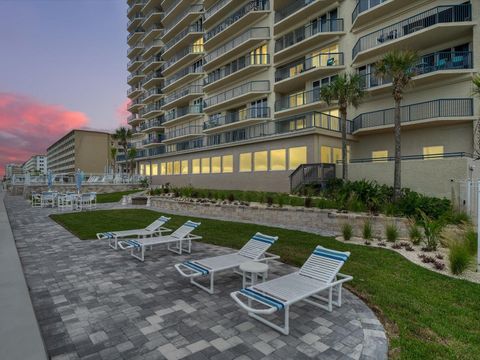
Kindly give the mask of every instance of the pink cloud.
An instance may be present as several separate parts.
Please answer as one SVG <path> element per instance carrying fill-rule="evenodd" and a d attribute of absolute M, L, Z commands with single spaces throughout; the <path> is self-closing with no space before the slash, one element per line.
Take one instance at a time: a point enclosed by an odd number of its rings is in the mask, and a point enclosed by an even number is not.
<path fill-rule="evenodd" d="M 118 125 L 121 126 L 128 126 L 128 124 L 127 119 L 130 114 L 131 113 L 127 110 L 131 102 L 130 99 L 126 99 L 116 110 L 116 113 L 118 121 Z"/>
<path fill-rule="evenodd" d="M 26 96 L 10 93 L 0 92 L 0 176 L 4 175 L 4 168 L 7 163 L 14 162 L 22 163 L 32 155 L 37 154 L 45 154 L 48 146 L 70 130 L 77 128 L 84 128 L 89 122 L 88 117 L 83 113 L 68 110 L 61 106 L 42 103 L 32 98 Z"/>

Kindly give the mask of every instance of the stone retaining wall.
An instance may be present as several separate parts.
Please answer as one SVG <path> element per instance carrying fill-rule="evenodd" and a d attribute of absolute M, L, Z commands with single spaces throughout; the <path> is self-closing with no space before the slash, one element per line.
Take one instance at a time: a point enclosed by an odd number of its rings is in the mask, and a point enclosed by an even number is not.
<path fill-rule="evenodd" d="M 89 192 L 106 193 L 119 192 L 131 190 L 140 188 L 140 184 L 86 184 L 82 185 L 82 192 Z M 49 190 L 47 185 L 32 185 L 28 186 L 20 185 L 13 185 L 9 188 L 9 192 L 14 195 L 22 195 L 27 198 L 31 195 L 32 191 L 40 192 Z M 52 190 L 60 192 L 76 191 L 76 184 L 56 184 L 52 186 Z"/>
<path fill-rule="evenodd" d="M 312 232 L 324 235 L 340 235 L 342 225 L 347 222 L 352 225 L 354 236 L 361 236 L 364 222 L 368 219 L 372 222 L 375 237 L 384 237 L 386 224 L 395 223 L 399 230 L 400 237 L 408 238 L 408 220 L 404 218 L 387 217 L 382 215 L 378 216 L 371 216 L 367 214 L 349 213 L 339 213 L 335 210 L 286 206 L 281 208 L 277 207 L 267 207 L 259 204 L 250 206 L 227 204 L 214 204 L 183 201 L 161 197 L 151 197 L 151 206 L 163 210 L 168 213 L 240 222 L 245 222 L 257 224 Z"/>

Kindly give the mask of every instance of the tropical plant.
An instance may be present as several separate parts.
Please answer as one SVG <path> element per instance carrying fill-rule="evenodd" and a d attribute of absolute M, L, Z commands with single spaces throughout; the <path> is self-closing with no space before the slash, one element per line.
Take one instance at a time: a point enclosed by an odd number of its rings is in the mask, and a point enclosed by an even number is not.
<path fill-rule="evenodd" d="M 472 261 L 472 257 L 469 251 L 468 244 L 463 241 L 458 241 L 454 242 L 451 242 L 449 248 L 449 258 L 450 268 L 452 273 L 458 275 L 463 273 L 468 267 Z"/>
<path fill-rule="evenodd" d="M 363 239 L 367 241 L 371 240 L 373 237 L 373 231 L 372 224 L 370 220 L 366 220 L 363 225 L 362 236 L 363 234 Z"/>
<path fill-rule="evenodd" d="M 415 66 L 418 62 L 418 56 L 416 52 L 411 50 L 399 50 L 395 49 L 385 54 L 382 59 L 375 64 L 375 72 L 376 76 L 385 79 L 392 79 L 392 94 L 395 102 L 394 121 L 395 153 L 394 176 L 394 192 L 393 197 L 394 201 L 398 200 L 401 196 L 401 104 L 405 88 L 409 85 L 411 79 L 416 73 Z"/>
<path fill-rule="evenodd" d="M 432 219 L 426 215 L 423 211 L 419 210 L 422 219 L 420 223 L 423 228 L 424 232 L 425 248 L 426 251 L 436 251 L 440 239 L 440 235 L 443 229 L 444 225 L 442 221 Z"/>
<path fill-rule="evenodd" d="M 110 156 L 112 161 L 113 173 L 116 173 L 116 160 L 118 149 L 115 147 L 111 147 L 110 150 Z"/>
<path fill-rule="evenodd" d="M 349 241 L 351 238 L 353 234 L 353 229 L 351 224 L 349 223 L 344 223 L 342 226 L 342 234 L 345 241 Z"/>
<path fill-rule="evenodd" d="M 386 238 L 388 242 L 392 242 L 394 243 L 398 240 L 399 234 L 398 228 L 397 227 L 395 223 L 391 223 L 386 225 L 385 232 Z"/>
<path fill-rule="evenodd" d="M 127 163 L 128 153 L 128 148 L 129 142 L 132 137 L 132 133 L 131 129 L 122 126 L 115 130 L 115 132 L 112 136 L 113 139 L 117 141 L 118 145 L 123 149 L 123 154 L 125 154 L 125 159 Z"/>
<path fill-rule="evenodd" d="M 415 245 L 419 245 L 422 241 L 423 239 L 423 235 L 418 226 L 414 221 L 411 221 L 408 228 L 409 236 L 410 241 Z"/>
<path fill-rule="evenodd" d="M 473 85 L 473 95 L 480 97 L 480 74 L 477 74 L 473 79 L 472 81 Z"/>
<path fill-rule="evenodd" d="M 365 95 L 365 92 L 362 85 L 362 78 L 357 74 L 343 74 L 338 76 L 328 85 L 322 87 L 320 95 L 322 100 L 324 100 L 329 106 L 333 101 L 337 102 L 341 119 L 342 145 L 342 177 L 345 181 L 348 179 L 347 146 L 347 110 L 348 106 L 358 107 Z"/>
<path fill-rule="evenodd" d="M 137 150 L 135 147 L 131 147 L 127 152 L 127 156 L 130 166 L 129 164 L 129 168 L 130 176 L 132 176 L 134 171 L 135 165 L 135 159 L 137 155 Z"/>

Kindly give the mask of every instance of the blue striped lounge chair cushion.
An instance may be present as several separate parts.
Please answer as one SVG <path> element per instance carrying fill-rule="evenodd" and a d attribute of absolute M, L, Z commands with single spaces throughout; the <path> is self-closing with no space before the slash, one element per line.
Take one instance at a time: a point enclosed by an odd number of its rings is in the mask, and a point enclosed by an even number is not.
<path fill-rule="evenodd" d="M 207 275 L 209 272 L 209 270 L 201 266 L 190 261 L 185 261 L 183 264 L 193 270 L 202 273 L 203 275 Z"/>
<path fill-rule="evenodd" d="M 201 223 L 197 223 L 189 220 L 183 225 L 195 228 L 199 226 L 200 224 Z"/>
<path fill-rule="evenodd" d="M 166 222 L 170 220 L 170 218 L 163 216 L 162 216 L 157 220 L 164 222 Z"/>
<path fill-rule="evenodd" d="M 348 252 L 342 252 L 325 248 L 321 246 L 317 246 L 313 253 L 314 255 L 331 259 L 339 261 L 346 262 L 351 254 Z"/>
<path fill-rule="evenodd" d="M 251 238 L 254 240 L 255 240 L 271 244 L 274 244 L 277 239 L 278 241 L 278 238 L 279 237 L 266 235 L 259 232 L 258 232 Z"/>
<path fill-rule="evenodd" d="M 276 308 L 279 310 L 283 309 L 285 305 L 276 299 L 273 298 L 264 294 L 253 290 L 249 288 L 245 288 L 241 290 L 240 291 L 240 292 L 259 301 Z"/>
<path fill-rule="evenodd" d="M 141 244 L 134 240 L 126 240 L 127 243 L 131 246 L 135 248 L 141 248 L 142 246 Z"/>

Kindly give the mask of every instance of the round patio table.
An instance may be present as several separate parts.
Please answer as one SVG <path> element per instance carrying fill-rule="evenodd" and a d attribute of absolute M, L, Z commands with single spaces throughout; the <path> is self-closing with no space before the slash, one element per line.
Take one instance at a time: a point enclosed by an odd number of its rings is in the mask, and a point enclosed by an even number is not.
<path fill-rule="evenodd" d="M 264 263 L 252 261 L 247 261 L 249 262 L 242 263 L 239 267 L 243 274 L 243 279 L 242 286 L 244 289 L 247 285 L 247 281 L 249 277 L 250 279 L 249 286 L 253 286 L 258 280 L 259 275 L 262 279 L 263 283 L 267 277 L 268 269 L 268 265 Z"/>

